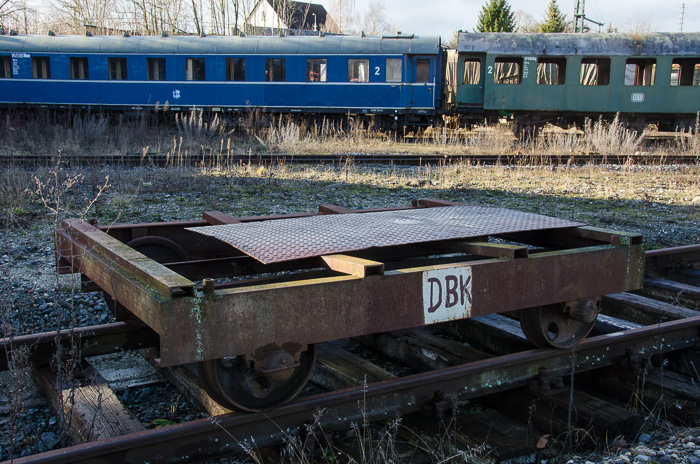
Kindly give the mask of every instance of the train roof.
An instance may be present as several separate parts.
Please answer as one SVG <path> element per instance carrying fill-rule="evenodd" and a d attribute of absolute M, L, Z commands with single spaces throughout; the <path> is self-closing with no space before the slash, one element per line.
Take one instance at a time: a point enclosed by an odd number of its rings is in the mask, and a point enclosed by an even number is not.
<path fill-rule="evenodd" d="M 269 36 L 207 36 L 203 37 L 193 36 L 55 36 L 22 35 L 1 35 L 0 40 L 0 52 L 48 53 L 99 53 L 122 54 L 327 54 L 437 54 L 441 48 L 440 37 L 420 37 L 409 35 L 386 36 L 381 37 L 337 36 L 289 36 L 285 37 Z"/>
<path fill-rule="evenodd" d="M 529 55 L 598 55 L 612 56 L 616 55 L 633 56 L 680 55 L 700 55 L 700 33 L 655 33 L 651 34 L 597 33 L 470 33 L 460 32 L 458 38 L 458 52 L 477 52 L 504 54 Z"/>

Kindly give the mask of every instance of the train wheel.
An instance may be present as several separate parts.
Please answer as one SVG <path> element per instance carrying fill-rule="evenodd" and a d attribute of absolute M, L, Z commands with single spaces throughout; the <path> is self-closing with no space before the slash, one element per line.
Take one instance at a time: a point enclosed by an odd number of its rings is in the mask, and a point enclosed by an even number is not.
<path fill-rule="evenodd" d="M 312 372 L 316 355 L 315 345 L 308 345 L 294 354 L 282 349 L 266 353 L 262 358 L 255 355 L 229 357 L 202 362 L 198 364 L 200 382 L 209 395 L 220 404 L 231 409 L 241 409 L 254 412 L 279 406 L 293 399 L 305 385 Z"/>
<path fill-rule="evenodd" d="M 189 256 L 182 247 L 173 241 L 160 236 L 145 236 L 129 241 L 126 245 L 161 264 L 165 264 L 173 262 L 189 261 Z"/>
<path fill-rule="evenodd" d="M 586 299 L 565 303 L 520 310 L 520 323 L 523 331 L 528 340 L 536 346 L 543 347 L 569 348 L 575 345 L 588 335 L 595 323 L 599 310 L 600 299 Z"/>

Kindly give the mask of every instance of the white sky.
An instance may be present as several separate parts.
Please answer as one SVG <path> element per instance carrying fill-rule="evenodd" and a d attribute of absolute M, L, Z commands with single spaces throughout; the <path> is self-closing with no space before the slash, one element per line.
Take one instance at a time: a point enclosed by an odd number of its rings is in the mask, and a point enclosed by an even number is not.
<path fill-rule="evenodd" d="M 683 32 L 700 32 L 700 0 L 585 0 L 586 17 L 605 24 L 604 28 L 611 24 L 622 32 L 630 30 L 635 23 L 649 24 L 654 32 L 678 32 L 681 13 L 681 5 L 685 3 Z M 396 24 L 402 33 L 413 33 L 417 35 L 439 35 L 448 41 L 456 30 L 473 31 L 480 11 L 486 0 L 383 0 L 385 8 L 385 17 L 390 24 Z M 523 10 L 539 21 L 544 17 L 550 0 L 509 0 L 513 12 Z M 576 0 L 558 0 L 558 7 L 570 20 L 573 16 Z M 361 18 L 366 13 L 370 0 L 344 0 L 345 2 L 354 1 L 354 10 Z M 310 0 L 314 3 L 321 3 L 330 11 L 334 0 Z M 589 23 L 593 31 L 595 26 Z"/>

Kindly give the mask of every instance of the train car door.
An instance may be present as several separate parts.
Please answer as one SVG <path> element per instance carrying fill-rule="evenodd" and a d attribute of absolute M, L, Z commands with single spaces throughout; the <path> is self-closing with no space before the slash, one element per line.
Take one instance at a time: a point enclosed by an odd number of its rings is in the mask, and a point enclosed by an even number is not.
<path fill-rule="evenodd" d="M 433 60 L 431 57 L 414 57 L 411 59 L 412 67 L 412 72 L 413 76 L 411 88 L 411 107 L 426 108 L 432 108 L 434 96 L 434 83 Z"/>
<path fill-rule="evenodd" d="M 480 53 L 459 53 L 457 77 L 457 102 L 458 106 L 467 107 L 483 107 L 484 101 L 484 93 L 486 73 L 486 54 Z"/>

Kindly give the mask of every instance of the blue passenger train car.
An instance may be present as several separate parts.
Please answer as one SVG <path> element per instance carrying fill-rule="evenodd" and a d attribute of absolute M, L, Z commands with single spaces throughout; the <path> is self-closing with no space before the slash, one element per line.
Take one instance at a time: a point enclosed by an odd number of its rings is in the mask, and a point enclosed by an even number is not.
<path fill-rule="evenodd" d="M 430 116 L 436 113 L 441 101 L 442 51 L 439 37 L 418 37 L 410 35 L 375 37 L 330 36 L 307 37 L 138 37 L 100 37 L 1 35 L 0 40 L 0 105 L 72 108 L 119 109 L 165 107 L 173 109 L 206 108 L 224 111 L 259 109 L 277 112 L 338 113 Z"/>

